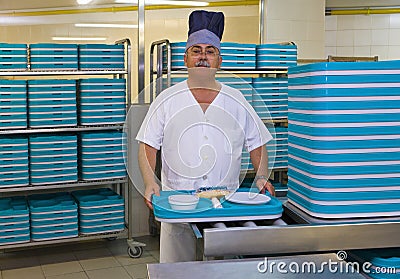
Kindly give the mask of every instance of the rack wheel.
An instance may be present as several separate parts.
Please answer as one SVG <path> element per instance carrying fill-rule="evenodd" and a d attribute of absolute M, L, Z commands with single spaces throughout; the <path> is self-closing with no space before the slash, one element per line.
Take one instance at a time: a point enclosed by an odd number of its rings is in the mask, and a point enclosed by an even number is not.
<path fill-rule="evenodd" d="M 130 247 L 128 247 L 127 251 L 128 255 L 132 258 L 140 258 L 143 252 L 143 248 L 139 246 L 136 246 L 132 248 Z"/>
<path fill-rule="evenodd" d="M 108 237 L 107 240 L 109 241 L 113 241 L 117 239 L 117 237 Z"/>

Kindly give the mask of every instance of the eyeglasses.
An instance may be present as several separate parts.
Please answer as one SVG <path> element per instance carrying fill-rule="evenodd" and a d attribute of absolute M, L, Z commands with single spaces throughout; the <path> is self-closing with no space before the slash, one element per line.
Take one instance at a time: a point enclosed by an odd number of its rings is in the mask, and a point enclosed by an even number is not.
<path fill-rule="evenodd" d="M 188 50 L 188 52 L 193 58 L 197 58 L 204 55 L 209 59 L 213 59 L 219 55 L 219 54 L 216 48 L 211 46 L 205 48 L 203 52 L 203 50 L 201 47 L 195 46 Z"/>

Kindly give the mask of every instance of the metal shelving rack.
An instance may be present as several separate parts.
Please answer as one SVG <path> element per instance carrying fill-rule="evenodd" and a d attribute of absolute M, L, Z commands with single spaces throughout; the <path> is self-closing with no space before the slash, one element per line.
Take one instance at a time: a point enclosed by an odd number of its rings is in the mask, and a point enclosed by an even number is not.
<path fill-rule="evenodd" d="M 128 252 L 129 256 L 136 259 L 142 255 L 145 244 L 133 240 L 133 229 L 130 223 L 133 208 L 131 204 L 132 186 L 128 177 L 115 179 L 106 179 L 94 181 L 79 181 L 72 183 L 64 183 L 44 185 L 19 187 L 0 188 L 0 196 L 11 196 L 17 194 L 26 194 L 41 191 L 54 192 L 61 189 L 71 191 L 77 189 L 91 189 L 109 186 L 113 187 L 116 191 L 123 194 L 128 193 L 124 200 L 128 207 L 126 219 L 127 221 L 126 227 L 123 231 L 83 236 L 81 235 L 77 237 L 53 240 L 41 241 L 32 241 L 25 243 L 0 245 L 0 250 L 4 250 L 14 248 L 20 248 L 83 241 L 99 239 L 115 239 L 119 237 L 127 238 Z M 126 70 L 117 70 L 69 71 L 65 70 L 51 71 L 28 70 L 22 71 L 0 71 L 0 77 L 28 77 L 59 76 L 101 76 L 126 77 L 126 105 L 127 112 L 131 105 L 131 44 L 129 39 L 123 39 L 114 43 L 125 45 Z M 102 125 L 80 126 L 53 128 L 33 128 L 9 130 L 0 130 L 0 135 L 34 134 L 53 133 L 78 132 L 89 131 L 122 130 L 125 126 L 119 123 L 115 125 Z"/>

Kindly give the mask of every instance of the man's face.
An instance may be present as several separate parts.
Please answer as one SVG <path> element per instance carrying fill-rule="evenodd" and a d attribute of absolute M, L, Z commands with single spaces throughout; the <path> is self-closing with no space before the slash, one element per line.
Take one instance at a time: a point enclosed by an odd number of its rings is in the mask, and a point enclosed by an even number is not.
<path fill-rule="evenodd" d="M 214 68 L 219 68 L 222 62 L 222 59 L 219 53 L 218 49 L 211 45 L 205 44 L 197 44 L 190 47 L 186 52 L 184 56 L 184 61 L 187 68 L 201 67 Z"/>

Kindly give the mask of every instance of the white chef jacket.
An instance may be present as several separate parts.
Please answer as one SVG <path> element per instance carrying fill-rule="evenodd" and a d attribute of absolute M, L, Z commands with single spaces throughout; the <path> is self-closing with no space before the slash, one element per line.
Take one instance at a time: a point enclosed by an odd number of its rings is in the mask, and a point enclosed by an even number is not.
<path fill-rule="evenodd" d="M 250 151 L 267 143 L 272 137 L 261 120 L 239 90 L 230 87 L 223 84 L 220 91 L 204 113 L 188 87 L 187 81 L 183 81 L 163 91 L 150 106 L 149 110 L 136 137 L 138 141 L 145 143 L 158 150 L 162 147 L 161 155 L 162 163 L 161 182 L 164 190 L 172 189 L 177 190 L 196 190 L 201 187 L 218 186 L 225 186 L 229 189 L 236 189 L 239 185 L 239 178 L 241 166 L 241 156 L 243 147 Z"/>

